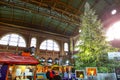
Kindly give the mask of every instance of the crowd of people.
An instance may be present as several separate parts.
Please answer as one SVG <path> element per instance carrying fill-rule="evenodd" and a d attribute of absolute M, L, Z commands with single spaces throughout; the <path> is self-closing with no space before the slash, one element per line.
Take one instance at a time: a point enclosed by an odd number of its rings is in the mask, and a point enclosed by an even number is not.
<path fill-rule="evenodd" d="M 55 70 L 54 72 L 53 70 L 49 68 L 47 72 L 46 71 L 46 76 L 48 80 L 62 80 L 61 76 L 59 75 L 59 71 Z"/>
<path fill-rule="evenodd" d="M 72 78 L 74 78 L 71 71 L 68 70 L 68 68 L 64 69 L 63 68 L 61 73 L 58 69 L 56 69 L 48 68 L 46 74 L 46 78 L 49 80 L 72 80 Z"/>

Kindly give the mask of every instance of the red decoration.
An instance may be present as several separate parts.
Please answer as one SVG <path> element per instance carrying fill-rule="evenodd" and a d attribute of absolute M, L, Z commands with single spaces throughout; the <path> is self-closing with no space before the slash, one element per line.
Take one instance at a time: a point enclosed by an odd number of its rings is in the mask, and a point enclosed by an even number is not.
<path fill-rule="evenodd" d="M 33 57 L 31 56 L 21 56 L 13 53 L 5 52 L 0 52 L 0 63 L 11 64 L 31 64 L 36 65 L 34 64 L 39 64 L 39 61 Z"/>
<path fill-rule="evenodd" d="M 31 55 L 30 52 L 22 52 L 22 56 L 30 56 Z"/>

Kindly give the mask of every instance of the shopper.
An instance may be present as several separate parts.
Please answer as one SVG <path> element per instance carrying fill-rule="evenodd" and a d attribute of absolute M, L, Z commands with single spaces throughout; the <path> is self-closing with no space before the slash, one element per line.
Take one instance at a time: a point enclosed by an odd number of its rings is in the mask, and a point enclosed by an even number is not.
<path fill-rule="evenodd" d="M 60 76 L 58 71 L 55 72 L 54 80 L 62 80 L 61 76 Z"/>
<path fill-rule="evenodd" d="M 55 72 L 50 68 L 49 67 L 47 73 L 46 71 L 46 76 L 48 80 L 54 80 Z"/>

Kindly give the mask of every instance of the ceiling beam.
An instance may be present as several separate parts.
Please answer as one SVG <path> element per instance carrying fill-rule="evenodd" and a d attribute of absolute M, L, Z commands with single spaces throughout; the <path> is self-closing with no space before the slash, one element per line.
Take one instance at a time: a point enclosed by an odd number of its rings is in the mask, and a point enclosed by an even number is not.
<path fill-rule="evenodd" d="M 80 4 L 78 10 L 75 14 L 78 15 L 80 14 L 80 11 L 83 7 L 84 9 L 84 6 L 87 0 L 81 0 L 79 1 L 83 4 Z"/>
<path fill-rule="evenodd" d="M 9 22 L 16 23 L 20 23 L 21 25 L 25 24 L 29 25 L 33 26 L 31 25 L 36 25 L 34 24 L 29 23 L 22 21 L 24 20 L 17 19 L 11 20 L 11 18 L 0 18 L 0 20 L 4 22 L 5 21 L 7 21 L 9 24 Z"/>
<path fill-rule="evenodd" d="M 49 21 L 48 26 L 51 26 L 52 21 L 53 20 Z"/>
<path fill-rule="evenodd" d="M 45 16 L 50 17 L 50 16 L 54 19 L 61 21 L 65 23 L 74 24 L 78 26 L 80 25 L 80 22 L 76 20 L 71 19 L 73 20 L 69 19 L 62 19 L 64 18 L 61 19 L 60 17 L 52 15 L 48 13 L 40 12 L 27 8 L 24 6 L 24 7 L 16 4 L 4 2 L 5 1 L 0 1 L 0 5 L 1 4 L 12 7 L 16 8 L 30 12 L 37 14 L 39 14 Z"/>
<path fill-rule="evenodd" d="M 44 20 L 44 16 L 42 16 L 42 20 L 41 18 L 40 23 L 40 24 L 42 28 L 42 24 Z"/>
<path fill-rule="evenodd" d="M 68 40 L 69 36 L 61 35 L 62 34 L 53 33 L 41 30 L 30 28 L 27 27 L 27 28 L 23 26 L 20 26 L 12 24 L 1 22 L 0 21 L 0 25 L 4 25 L 13 27 L 14 28 L 20 29 L 24 30 L 22 29 L 31 31 L 40 32 L 42 35 L 42 33 L 45 34 L 43 33 L 47 34 L 51 35 L 50 34 L 56 37 L 56 36 L 60 38 L 59 39 L 63 38 L 61 39 L 65 38 L 66 39 L 67 38 Z"/>
<path fill-rule="evenodd" d="M 57 32 L 59 29 L 59 25 L 60 27 L 61 22 L 59 22 L 55 29 Z"/>
<path fill-rule="evenodd" d="M 31 24 L 34 24 L 34 20 L 35 16 L 34 17 L 32 13 L 32 15 L 31 18 L 32 16 L 31 20 Z"/>
<path fill-rule="evenodd" d="M 67 7 L 75 11 L 77 11 L 77 9 L 72 7 L 73 6 L 68 5 L 65 3 L 59 0 L 47 0 L 49 1 L 43 0 L 42 4 L 45 4 L 45 2 L 52 3 L 50 2 L 54 2 L 56 4 Z M 68 4 L 69 3 L 74 0 L 68 0 Z M 35 0 L 33 1 L 37 1 L 39 4 L 39 1 Z M 32 1 L 34 0 L 29 0 Z M 25 0 L 23 0 L 23 1 L 24 1 Z"/>
<path fill-rule="evenodd" d="M 80 17 L 76 15 L 68 12 L 68 11 L 63 10 L 59 8 L 56 8 L 56 6 L 51 6 L 51 10 L 52 9 L 56 11 L 61 12 L 70 17 L 71 16 L 75 17 L 73 18 L 77 18 Z M 37 6 L 44 7 L 48 8 L 48 5 L 42 2 L 41 2 L 34 0 L 29 0 L 29 1 L 30 4 L 32 2 L 38 4 Z M 56 4 L 59 5 L 67 7 L 72 10 L 76 12 L 77 10 L 78 12 L 78 10 L 70 6 L 68 6 L 64 3 L 59 1 L 56 1 Z M 21 0 L 27 2 L 28 2 L 27 0 Z M 50 1 L 51 3 L 51 0 Z"/>
<path fill-rule="evenodd" d="M 67 25 L 63 32 L 65 34 L 69 26 L 69 24 L 67 24 Z M 72 34 L 72 33 L 71 32 L 71 34 Z"/>

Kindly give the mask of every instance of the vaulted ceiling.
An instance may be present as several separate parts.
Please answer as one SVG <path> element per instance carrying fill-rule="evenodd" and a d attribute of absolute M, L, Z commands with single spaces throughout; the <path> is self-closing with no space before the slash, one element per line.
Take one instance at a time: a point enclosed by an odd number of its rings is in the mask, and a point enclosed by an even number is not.
<path fill-rule="evenodd" d="M 119 4 L 120 6 L 120 0 L 0 0 L 0 24 L 3 25 L 8 25 L 12 27 L 15 27 L 15 25 L 20 26 L 22 26 L 18 28 L 30 29 L 45 32 L 54 33 L 52 34 L 57 34 L 69 37 L 77 35 L 79 33 L 80 21 L 80 16 L 83 12 L 84 10 L 84 6 L 87 1 L 93 9 L 96 10 L 96 13 L 101 20 L 104 21 L 110 17 L 106 17 L 112 9 L 116 8 L 118 9 Z"/>

